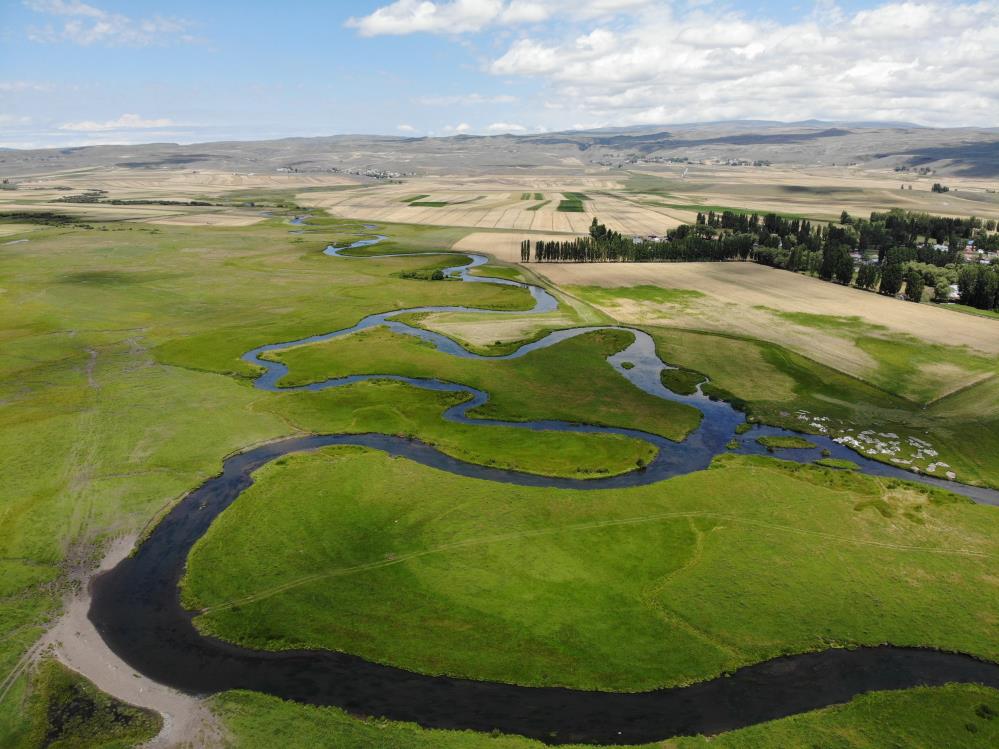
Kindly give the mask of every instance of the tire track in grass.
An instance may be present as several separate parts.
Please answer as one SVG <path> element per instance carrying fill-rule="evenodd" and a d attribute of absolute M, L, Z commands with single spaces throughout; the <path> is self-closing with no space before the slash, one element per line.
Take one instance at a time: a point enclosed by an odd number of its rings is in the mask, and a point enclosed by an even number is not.
<path fill-rule="evenodd" d="M 589 522 L 551 528 L 520 531 L 462 540 L 366 563 L 308 574 L 266 589 L 218 604 L 202 608 L 198 614 L 209 614 L 261 601 L 314 582 L 376 570 L 434 555 L 476 547 L 559 534 L 666 521 L 684 518 L 689 519 L 704 518 L 744 524 L 764 529 L 816 537 L 826 540 L 913 553 L 928 553 L 971 557 L 987 559 L 993 556 L 989 553 L 973 550 L 918 546 L 863 539 L 765 522 L 722 513 L 691 511 L 687 512 L 664 513 L 628 518 Z"/>

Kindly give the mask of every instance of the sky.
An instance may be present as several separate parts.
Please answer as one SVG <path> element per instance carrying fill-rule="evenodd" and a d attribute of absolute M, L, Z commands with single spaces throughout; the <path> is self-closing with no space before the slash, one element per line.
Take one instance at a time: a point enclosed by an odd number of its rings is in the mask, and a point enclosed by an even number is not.
<path fill-rule="evenodd" d="M 0 147 L 32 148 L 112 143 L 191 142 L 361 133 L 405 136 L 526 133 L 613 126 L 673 124 L 738 119 L 860 121 L 901 121 L 933 126 L 999 126 L 999 0 L 886 2 L 851 0 L 791 3 L 696 0 L 376 0 L 355 2 L 216 0 L 0 0 Z"/>

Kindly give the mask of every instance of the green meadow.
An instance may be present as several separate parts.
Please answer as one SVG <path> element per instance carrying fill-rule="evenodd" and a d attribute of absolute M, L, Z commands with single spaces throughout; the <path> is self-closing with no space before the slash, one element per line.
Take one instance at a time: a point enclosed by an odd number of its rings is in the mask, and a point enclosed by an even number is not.
<path fill-rule="evenodd" d="M 195 622 L 205 633 L 269 650 L 320 646 L 430 674 L 449 674 L 521 684 L 632 691 L 697 681 L 783 654 L 866 644 L 925 645 L 999 659 L 993 624 L 999 583 L 992 571 L 999 548 L 999 514 L 954 495 L 850 472 L 754 457 L 723 456 L 709 469 L 641 488 L 588 491 L 516 487 L 460 477 L 360 448 L 335 448 L 285 458 L 258 471 L 255 485 L 221 515 L 192 551 L 182 588 L 185 605 L 202 612 Z"/>
<path fill-rule="evenodd" d="M 771 450 L 780 449 L 805 449 L 816 448 L 815 444 L 804 438 L 793 436 L 766 436 L 757 438 L 757 442 L 763 446 Z"/>
<path fill-rule="evenodd" d="M 490 401 L 469 413 L 475 417 L 523 421 L 538 418 L 555 418 L 569 421 L 636 428 L 679 441 L 700 423 L 700 413 L 690 406 L 664 401 L 639 390 L 616 374 L 605 358 L 630 344 L 634 336 L 624 331 L 600 331 L 586 334 L 516 359 L 501 361 L 463 359 L 439 352 L 430 343 L 378 327 L 319 344 L 312 344 L 266 354 L 267 358 L 287 364 L 291 372 L 278 384 L 289 387 L 354 374 L 394 374 L 412 377 L 432 377 L 466 384 L 491 393 Z M 572 399 L 559 396 L 564 393 L 573 393 Z"/>
<path fill-rule="evenodd" d="M 590 478 L 626 472 L 651 461 L 656 455 L 655 447 L 644 441 L 616 435 L 562 434 L 547 432 L 527 432 L 513 427 L 493 426 L 486 428 L 442 421 L 443 410 L 468 400 L 465 394 L 426 391 L 401 383 L 384 380 L 367 382 L 325 391 L 274 395 L 270 404 L 260 406 L 277 414 L 297 430 L 308 432 L 382 433 L 413 437 L 434 445 L 443 452 L 473 463 L 546 475 Z"/>
<path fill-rule="evenodd" d="M 345 244 L 372 233 L 359 223 L 315 216 L 301 234 L 292 234 L 285 215 L 249 228 L 166 226 L 132 223 L 31 225 L 30 241 L 5 246 L 0 254 L 0 342 L 0 468 L 5 478 L 0 496 L 0 668 L 4 696 L 0 703 L 0 746 L 24 728 L 29 672 L 20 659 L 59 610 L 62 597 L 100 556 L 109 537 L 136 532 L 186 492 L 216 472 L 224 456 L 258 442 L 307 431 L 381 431 L 418 437 L 466 460 L 524 470 L 584 477 L 624 471 L 653 458 L 648 444 L 630 439 L 588 435 L 531 435 L 509 428 L 476 429 L 442 422 L 439 414 L 454 402 L 444 396 L 397 385 L 366 384 L 332 394 L 269 394 L 253 389 L 248 379 L 257 372 L 238 358 L 244 351 L 266 342 L 295 339 L 350 325 L 368 313 L 440 302 L 506 310 L 529 309 L 531 297 L 521 288 L 425 281 L 401 276 L 441 265 L 442 255 L 357 260 L 329 258 L 321 252 L 330 243 Z M 376 230 L 393 235 L 388 250 L 417 252 L 448 247 L 466 231 L 387 225 Z"/>
<path fill-rule="evenodd" d="M 823 433 L 814 424 L 822 426 L 830 436 L 853 434 L 866 430 L 898 435 L 903 441 L 900 459 L 909 459 L 916 450 L 905 441 L 910 437 L 928 442 L 940 457 L 921 460 L 923 470 L 939 460 L 950 465 L 932 472 L 939 476 L 952 469 L 963 482 L 999 487 L 999 376 L 989 376 L 988 367 L 996 368 L 995 362 L 957 349 L 958 360 L 965 355 L 968 365 L 982 368 L 983 380 L 928 403 L 904 397 L 927 387 L 916 366 L 919 362 L 950 355 L 940 347 L 918 344 L 902 338 L 890 343 L 879 338 L 868 349 L 878 357 L 883 386 L 848 375 L 773 343 L 734 335 L 650 327 L 663 360 L 681 368 L 663 373 L 666 384 L 687 393 L 707 376 L 704 392 L 744 407 L 752 420 L 812 433 Z M 887 460 L 884 454 L 871 454 L 866 457 Z"/>

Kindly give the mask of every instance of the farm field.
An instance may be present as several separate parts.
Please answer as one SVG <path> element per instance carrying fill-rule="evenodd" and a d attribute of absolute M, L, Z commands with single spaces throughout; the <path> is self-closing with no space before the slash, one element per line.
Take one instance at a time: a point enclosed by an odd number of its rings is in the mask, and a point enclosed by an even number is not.
<path fill-rule="evenodd" d="M 903 304 L 883 296 L 752 263 L 728 263 L 542 264 L 529 266 L 555 284 L 581 296 L 622 322 L 724 332 L 773 341 L 839 370 L 891 387 L 889 371 L 878 378 L 880 347 L 904 349 L 908 342 L 923 351 L 911 362 L 920 368 L 922 382 L 909 393 L 927 402 L 994 375 L 999 343 L 994 321 L 983 317 L 976 320 L 930 304 Z M 648 289 L 644 297 L 628 291 L 634 288 Z M 655 295 L 655 289 L 665 290 L 661 299 Z"/>
<path fill-rule="evenodd" d="M 267 204 L 275 200 L 287 202 L 292 190 L 333 189 L 351 189 L 359 186 L 355 180 L 333 175 L 292 175 L 225 172 L 206 170 L 149 170 L 103 167 L 51 175 L 37 175 L 18 180 L 17 190 L 0 190 L 0 213 L 52 213 L 78 217 L 91 221 L 131 221 L 197 226 L 247 226 L 266 219 L 266 211 L 255 209 L 254 203 Z M 210 204 L 193 206 L 183 205 L 192 201 Z"/>
<path fill-rule="evenodd" d="M 203 196 L 219 196 L 230 192 L 253 191 L 258 195 L 269 190 L 311 189 L 319 187 L 333 187 L 357 184 L 356 180 L 336 175 L 302 175 L 185 169 L 163 169 L 149 170 L 114 167 L 97 167 L 65 173 L 37 175 L 20 179 L 17 191 L 0 191 L 0 197 L 13 199 L 31 197 L 33 201 L 103 189 L 115 199 L 136 199 L 149 198 L 183 200 L 193 200 Z"/>
<path fill-rule="evenodd" d="M 626 234 L 662 234 L 681 223 L 693 221 L 698 211 L 734 209 L 774 212 L 817 220 L 837 219 L 843 210 L 860 216 L 894 207 L 959 216 L 999 217 L 999 200 L 992 181 L 956 177 L 947 179 L 953 191 L 941 196 L 930 191 L 934 178 L 836 168 L 727 167 L 714 165 L 640 166 L 613 179 L 606 176 L 513 178 L 505 175 L 414 179 L 403 185 L 386 185 L 329 195 L 316 191 L 295 196 L 301 204 L 321 207 L 338 216 L 369 220 L 461 226 L 483 230 L 520 230 L 524 232 L 585 233 L 594 216 L 613 230 Z M 418 193 L 422 201 L 445 202 L 444 206 L 425 207 L 401 202 Z M 534 190 L 542 190 L 544 201 L 523 197 Z M 573 202 L 572 195 L 585 195 L 587 199 Z M 900 190 L 902 183 L 913 190 Z"/>
<path fill-rule="evenodd" d="M 378 183 L 341 175 L 279 174 L 208 170 L 97 168 L 23 179 L 16 190 L 0 191 L 0 210 L 54 211 L 86 216 L 90 220 L 124 219 L 233 225 L 251 222 L 251 211 L 239 204 L 255 196 L 329 210 L 334 216 L 369 221 L 461 227 L 496 232 L 583 234 L 595 217 L 617 232 L 643 235 L 662 234 L 684 222 L 692 222 L 698 211 L 727 209 L 769 211 L 819 220 L 837 218 L 843 209 L 857 216 L 894 207 L 960 216 L 999 217 L 999 198 L 991 181 L 959 177 L 947 178 L 952 191 L 940 196 L 929 191 L 933 178 L 908 174 L 880 173 L 846 168 L 732 167 L 709 165 L 640 165 L 619 175 L 599 174 L 461 175 L 413 177 L 398 183 Z M 53 202 L 99 190 L 102 200 L 192 201 L 214 196 L 224 204 L 214 208 Z"/>
<path fill-rule="evenodd" d="M 897 208 L 945 215 L 991 217 L 999 216 L 999 196 L 995 192 L 994 180 L 958 176 L 945 178 L 952 191 L 945 194 L 932 193 L 931 187 L 941 177 L 835 166 L 821 167 L 736 167 L 679 164 L 640 166 L 633 170 L 624 186 L 625 190 L 645 202 L 673 210 L 713 210 L 719 212 L 727 208 L 783 213 L 816 219 L 835 220 L 844 209 L 854 215 L 864 216 L 875 210 Z"/>
<path fill-rule="evenodd" d="M 498 176 L 493 178 L 449 178 L 445 180 L 422 178 L 408 181 L 403 185 L 378 185 L 358 191 L 347 191 L 326 195 L 320 191 L 298 194 L 294 198 L 303 205 L 322 208 L 337 216 L 362 220 L 455 226 L 489 230 L 514 230 L 534 232 L 585 233 L 594 217 L 598 216 L 612 228 L 621 232 L 645 234 L 661 233 L 678 225 L 689 212 L 643 206 L 618 191 L 624 181 L 590 177 L 575 178 L 533 177 L 522 180 Z M 586 199 L 573 201 L 573 195 L 585 195 Z M 421 195 L 418 201 L 406 201 L 415 195 Z M 574 209 L 567 211 L 563 206 L 570 202 Z M 532 197 L 539 191 L 543 199 Z"/>

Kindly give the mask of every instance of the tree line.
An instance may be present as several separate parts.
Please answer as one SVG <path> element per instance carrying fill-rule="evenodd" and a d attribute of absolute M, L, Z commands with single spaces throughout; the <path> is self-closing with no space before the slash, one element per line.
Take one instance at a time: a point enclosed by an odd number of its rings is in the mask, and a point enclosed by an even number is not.
<path fill-rule="evenodd" d="M 607 228 L 601 224 L 593 223 L 589 237 L 582 237 L 561 241 L 551 241 L 539 240 L 534 243 L 534 262 L 674 262 L 719 261 L 735 259 L 746 259 L 752 250 L 752 237 L 744 234 L 723 234 L 712 237 L 698 234 L 685 225 L 674 229 L 662 240 L 637 243 Z M 529 241 L 522 245 L 522 260 L 528 261 L 530 254 Z"/>
<path fill-rule="evenodd" d="M 887 212 L 872 212 L 869 219 L 855 218 L 843 211 L 839 222 L 814 222 L 803 218 L 733 211 L 698 213 L 694 225 L 682 225 L 653 240 L 636 241 L 608 228 L 594 217 L 588 236 L 564 240 L 522 241 L 521 260 L 539 262 L 673 262 L 746 260 L 777 268 L 812 274 L 826 280 L 894 296 L 903 292 L 912 301 L 920 301 L 927 286 L 933 289 L 936 301 L 946 301 L 951 295 L 951 284 L 957 284 L 962 303 L 986 309 L 996 309 L 999 267 L 964 263 L 963 250 L 970 239 L 981 249 L 999 251 L 996 222 L 974 218 L 952 218 L 894 209 Z"/>

